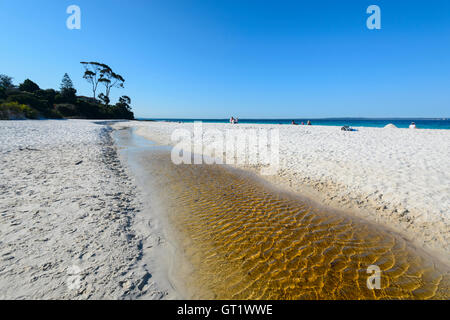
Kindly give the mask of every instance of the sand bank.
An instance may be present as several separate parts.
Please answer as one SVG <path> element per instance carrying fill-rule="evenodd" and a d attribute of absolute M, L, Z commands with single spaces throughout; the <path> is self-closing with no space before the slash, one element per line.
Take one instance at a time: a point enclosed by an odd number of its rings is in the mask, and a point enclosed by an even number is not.
<path fill-rule="evenodd" d="M 368 128 L 357 128 L 359 131 L 347 132 L 342 131 L 337 127 L 311 126 L 249 125 L 209 124 L 203 123 L 204 131 L 211 129 L 278 129 L 280 138 L 280 166 L 276 175 L 263 177 L 286 188 L 314 198 L 324 204 L 350 212 L 393 229 L 420 246 L 432 251 L 438 252 L 441 259 L 448 263 L 450 259 L 450 224 L 449 219 L 450 197 L 450 130 L 423 130 Z M 135 121 L 117 124 L 114 127 L 136 127 L 136 133 L 161 144 L 173 144 L 170 138 L 174 129 L 193 129 L 193 123 L 142 122 Z M 246 169 L 259 170 L 258 166 L 240 165 Z M 212 142 L 205 137 L 204 145 Z"/>
<path fill-rule="evenodd" d="M 0 121 L 0 299 L 128 299 L 133 298 L 154 299 L 171 298 L 173 293 L 163 280 L 161 284 L 154 275 L 150 248 L 158 247 L 161 240 L 157 232 L 149 224 L 137 226 L 137 221 L 142 222 L 142 198 L 126 168 L 121 164 L 107 126 L 90 121 L 71 120 L 67 121 Z"/>

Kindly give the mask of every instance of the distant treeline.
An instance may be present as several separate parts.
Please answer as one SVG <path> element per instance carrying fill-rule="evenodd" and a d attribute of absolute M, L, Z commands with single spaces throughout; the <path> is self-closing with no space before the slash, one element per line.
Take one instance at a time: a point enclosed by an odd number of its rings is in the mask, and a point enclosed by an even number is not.
<path fill-rule="evenodd" d="M 6 120 L 13 119 L 40 119 L 44 118 L 53 119 L 71 118 L 78 119 L 135 119 L 130 107 L 131 99 L 127 96 L 121 96 L 116 104 L 112 105 L 110 103 L 109 94 L 112 88 L 123 88 L 124 79 L 119 75 L 113 72 L 109 66 L 95 62 L 81 62 L 85 69 L 83 78 L 87 80 L 93 87 L 93 97 L 78 96 L 71 80 L 67 73 L 63 77 L 59 90 L 51 89 L 42 89 L 34 82 L 28 79 L 16 86 L 13 82 L 12 78 L 6 75 L 0 75 L 0 119 Z M 96 96 L 96 91 L 99 84 L 105 87 L 105 92 Z"/>

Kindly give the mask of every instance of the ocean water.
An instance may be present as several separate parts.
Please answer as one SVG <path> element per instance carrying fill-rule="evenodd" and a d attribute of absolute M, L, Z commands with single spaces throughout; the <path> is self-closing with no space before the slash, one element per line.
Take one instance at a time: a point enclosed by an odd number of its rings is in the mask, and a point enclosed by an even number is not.
<path fill-rule="evenodd" d="M 291 124 L 292 120 L 299 124 L 303 122 L 306 124 L 309 119 L 312 123 L 312 125 L 333 126 L 369 127 L 383 127 L 390 123 L 391 123 L 400 128 L 408 128 L 411 122 L 415 122 L 417 127 L 423 129 L 450 129 L 450 118 L 432 119 L 416 119 L 412 118 L 408 119 L 404 118 L 400 119 L 392 118 L 377 119 L 357 118 L 335 118 L 317 119 L 298 118 L 294 119 L 239 119 L 239 123 L 258 124 Z M 229 119 L 193 119 L 171 118 L 173 119 L 165 118 L 166 119 L 158 118 L 138 118 L 138 120 L 151 120 L 158 121 L 181 122 L 188 122 L 201 121 L 207 123 L 229 123 Z"/>

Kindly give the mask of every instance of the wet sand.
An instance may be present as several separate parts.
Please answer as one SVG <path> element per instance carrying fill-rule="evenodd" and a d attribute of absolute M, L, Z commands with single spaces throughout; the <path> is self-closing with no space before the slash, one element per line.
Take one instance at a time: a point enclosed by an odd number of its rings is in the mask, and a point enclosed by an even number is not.
<path fill-rule="evenodd" d="M 162 224 L 173 249 L 168 263 L 172 282 L 182 297 L 213 299 L 442 299 L 449 299 L 450 276 L 448 267 L 395 232 L 345 212 L 325 208 L 310 200 L 278 189 L 248 172 L 223 166 L 212 165 L 173 165 L 168 147 L 147 147 L 136 150 L 128 159 L 141 185 L 151 196 L 152 206 Z M 369 275 L 366 270 L 372 265 L 378 266 L 381 271 L 381 289 L 368 289 L 366 282 Z M 123 129 L 121 134 L 131 134 Z"/>

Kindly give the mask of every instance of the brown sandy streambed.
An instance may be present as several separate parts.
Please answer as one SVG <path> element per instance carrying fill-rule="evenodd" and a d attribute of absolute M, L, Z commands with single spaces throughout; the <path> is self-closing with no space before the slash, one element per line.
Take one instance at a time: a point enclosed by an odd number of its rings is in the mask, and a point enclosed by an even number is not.
<path fill-rule="evenodd" d="M 133 153 L 133 160 L 140 179 L 158 200 L 155 205 L 167 219 L 171 235 L 183 258 L 177 260 L 180 264 L 176 282 L 189 298 L 224 299 L 448 299 L 450 278 L 448 268 L 435 260 L 425 252 L 417 249 L 396 234 L 345 213 L 326 209 L 296 195 L 280 191 L 246 172 L 218 165 L 175 165 L 171 162 L 169 148 L 147 147 Z M 381 271 L 381 289 L 367 289 L 367 268 L 372 265 L 378 266 Z M 132 134 L 127 130 L 122 130 L 121 135 Z"/>

